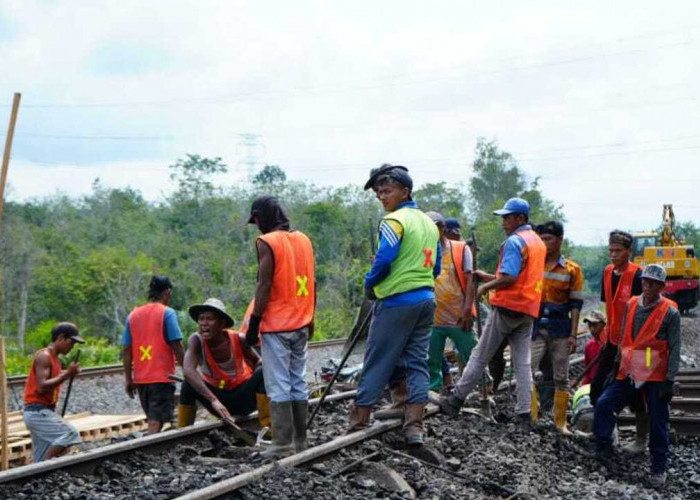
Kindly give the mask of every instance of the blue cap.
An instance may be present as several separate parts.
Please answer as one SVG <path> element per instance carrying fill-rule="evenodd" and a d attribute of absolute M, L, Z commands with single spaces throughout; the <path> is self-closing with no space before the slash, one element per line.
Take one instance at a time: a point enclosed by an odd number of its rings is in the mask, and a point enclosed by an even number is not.
<path fill-rule="evenodd" d="M 512 198 L 507 201 L 502 209 L 493 212 L 494 215 L 502 216 L 515 213 L 518 214 L 523 214 L 529 217 L 530 207 L 529 203 L 525 200 L 521 198 Z"/>
<path fill-rule="evenodd" d="M 447 230 L 455 229 L 457 228 L 461 228 L 461 226 L 459 222 L 456 218 L 446 218 L 445 221 L 445 226 Z"/>

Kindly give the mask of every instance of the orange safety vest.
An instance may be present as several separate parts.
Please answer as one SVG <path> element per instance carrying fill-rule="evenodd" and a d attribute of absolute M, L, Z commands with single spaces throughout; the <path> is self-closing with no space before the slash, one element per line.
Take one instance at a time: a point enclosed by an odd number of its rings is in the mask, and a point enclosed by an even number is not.
<path fill-rule="evenodd" d="M 134 371 L 134 383 L 139 384 L 162 383 L 173 383 L 169 376 L 175 373 L 175 356 L 172 349 L 165 339 L 164 330 L 164 321 L 166 306 L 158 302 L 154 302 L 135 308 L 129 316 L 129 324 L 131 335 L 131 348 Z"/>
<path fill-rule="evenodd" d="M 662 297 L 660 303 L 656 305 L 634 339 L 632 335 L 634 324 L 634 316 L 638 306 L 638 297 L 632 297 L 628 302 L 626 312 L 626 322 L 620 345 L 621 353 L 619 370 L 617 374 L 617 379 L 622 380 L 629 376 L 637 382 L 649 381 L 656 382 L 665 381 L 668 367 L 669 349 L 667 340 L 657 340 L 658 331 L 670 307 L 676 307 L 675 302 Z"/>
<path fill-rule="evenodd" d="M 467 292 L 466 281 L 466 277 L 464 273 L 464 253 L 466 246 L 466 242 L 459 240 L 447 240 L 450 247 L 451 256 L 454 264 L 461 290 L 465 296 Z M 476 318 L 476 301 L 473 302 L 471 312 L 473 317 Z"/>
<path fill-rule="evenodd" d="M 612 276 L 614 267 L 611 263 L 604 269 L 604 286 L 607 321 L 607 325 L 602 333 L 602 338 L 603 342 L 607 341 L 614 345 L 618 345 L 620 340 L 622 316 L 626 306 L 632 295 L 632 290 L 634 277 L 640 266 L 634 263 L 629 262 L 622 273 L 618 282 L 614 297 L 612 293 Z"/>
<path fill-rule="evenodd" d="M 207 384 L 225 390 L 233 390 L 247 381 L 252 377 L 253 371 L 244 356 L 239 335 L 238 333 L 231 330 L 225 330 L 229 338 L 231 358 L 234 364 L 235 374 L 234 378 L 220 368 L 212 354 L 207 342 L 200 335 L 200 339 L 207 364 L 213 376 L 206 375 L 200 371 L 200 374 Z"/>
<path fill-rule="evenodd" d="M 295 331 L 307 326 L 313 322 L 315 307 L 315 277 L 314 254 L 311 240 L 301 231 L 288 231 L 278 230 L 259 236 L 272 250 L 274 261 L 274 270 L 269 300 L 261 320 L 260 333 L 274 333 Z M 254 308 L 254 300 L 252 300 L 245 314 L 245 318 L 249 318 Z M 247 331 L 247 321 L 243 321 L 241 332 Z"/>
<path fill-rule="evenodd" d="M 38 387 L 37 383 L 36 366 L 36 358 L 41 352 L 46 351 L 50 357 L 51 363 L 51 370 L 48 378 L 54 378 L 61 372 L 61 363 L 58 357 L 52 355 L 50 350 L 45 348 L 38 351 L 35 354 L 27 380 L 25 384 L 24 399 L 25 404 L 41 404 L 49 407 L 54 408 L 59 398 L 60 388 L 60 384 L 56 386 L 48 392 L 41 392 Z"/>
<path fill-rule="evenodd" d="M 514 283 L 508 287 L 491 291 L 490 301 L 492 305 L 523 313 L 535 318 L 539 315 L 543 286 L 543 278 L 546 256 L 546 247 L 537 234 L 532 229 L 524 229 L 514 233 L 522 238 L 526 245 L 527 259 L 525 263 L 525 268 L 521 270 Z M 504 243 L 501 247 L 497 269 L 497 275 L 500 274 Z"/>

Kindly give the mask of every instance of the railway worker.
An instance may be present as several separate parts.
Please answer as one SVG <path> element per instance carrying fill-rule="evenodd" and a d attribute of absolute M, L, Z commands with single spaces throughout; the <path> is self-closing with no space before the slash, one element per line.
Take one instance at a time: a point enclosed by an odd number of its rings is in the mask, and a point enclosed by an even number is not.
<path fill-rule="evenodd" d="M 602 346 L 602 341 L 601 336 L 606 324 L 606 319 L 603 313 L 596 311 L 592 311 L 584 318 L 583 322 L 587 325 L 592 337 L 585 345 L 584 350 L 584 367 L 590 366 L 597 357 Z M 584 376 L 581 383 L 583 385 L 591 383 L 598 369 L 598 361 Z"/>
<path fill-rule="evenodd" d="M 606 266 L 603 275 L 601 287 L 601 301 L 605 302 L 607 325 L 602 334 L 603 347 L 598 366 L 598 370 L 591 384 L 591 401 L 594 406 L 602 391 L 604 383 L 612 369 L 621 334 L 621 320 L 626 304 L 632 296 L 639 296 L 642 292 L 641 267 L 630 261 L 633 238 L 630 234 L 619 230 L 610 232 L 608 250 L 611 263 Z"/>
<path fill-rule="evenodd" d="M 291 229 L 287 214 L 276 198 L 262 195 L 253 202 L 249 222 L 256 224 L 262 234 L 256 241 L 259 268 L 256 292 L 244 325 L 248 345 L 253 346 L 261 339 L 263 373 L 266 392 L 271 401 L 270 410 L 272 429 L 272 444 L 264 454 L 272 456 L 280 456 L 292 453 L 292 444 L 297 453 L 307 447 L 306 426 L 308 410 L 308 391 L 305 377 L 308 340 L 312 338 L 314 331 L 314 317 L 316 301 L 314 251 L 310 239 L 302 232 Z"/>
<path fill-rule="evenodd" d="M 534 320 L 539 314 L 546 249 L 544 244 L 528 223 L 530 207 L 527 201 L 519 198 L 511 198 L 506 202 L 504 208 L 493 212 L 502 218 L 502 226 L 508 237 L 501 247 L 497 269 L 495 275 L 476 270 L 484 282 L 476 291 L 477 299 L 490 291 L 492 309 L 481 337 L 451 395 L 440 398 L 440 406 L 448 415 L 457 416 L 465 399 L 481 378 L 483 370 L 504 339 L 508 340 L 517 383 L 516 417 L 523 427 L 530 429 L 532 378 L 530 363 L 530 339 Z"/>
<path fill-rule="evenodd" d="M 175 385 L 170 376 L 175 374 L 175 363 L 182 365 L 184 354 L 182 343 L 182 334 L 177 321 L 176 312 L 169 305 L 172 293 L 172 284 L 168 277 L 157 275 L 152 277 L 147 294 L 148 302 L 135 308 L 127 318 L 122 338 L 126 393 L 132 398 L 137 391 L 141 405 L 148 419 L 148 434 L 159 433 L 164 423 L 173 421 Z"/>
<path fill-rule="evenodd" d="M 650 416 L 650 432 L 649 449 L 651 457 L 651 485 L 658 488 L 665 483 L 667 458 L 669 446 L 669 406 L 673 393 L 674 378 L 679 369 L 681 344 L 680 315 L 676 303 L 660 295 L 665 286 L 666 272 L 662 266 L 651 264 L 644 269 L 642 276 L 643 294 L 629 299 L 620 321 L 621 338 L 614 371 L 615 380 L 605 388 L 595 407 L 594 430 L 596 441 L 596 454 L 604 458 L 610 457 L 612 450 L 612 434 L 618 413 L 641 394 Z"/>
<path fill-rule="evenodd" d="M 567 413 L 569 398 L 569 356 L 576 352 L 579 319 L 583 301 L 583 274 L 580 266 L 575 262 L 564 257 L 561 252 L 564 233 L 563 223 L 556 221 L 549 221 L 536 227 L 536 231 L 546 246 L 546 259 L 541 303 L 538 317 L 533 328 L 531 352 L 531 367 L 534 375 L 544 357 L 550 357 L 553 371 L 554 391 L 554 408 L 553 415 L 556 428 L 564 435 L 570 436 L 571 432 L 567 429 Z M 536 416 L 538 396 L 537 387 L 533 385 L 533 412 Z"/>
<path fill-rule="evenodd" d="M 229 420 L 232 415 L 247 415 L 257 408 L 261 427 L 270 427 L 269 404 L 265 391 L 261 359 L 257 352 L 245 342 L 245 336 L 233 330 L 234 320 L 226 311 L 223 302 L 215 298 L 209 298 L 204 303 L 191 306 L 188 311 L 192 319 L 198 323 L 198 331 L 190 336 L 184 359 L 183 370 L 185 381 L 181 386 L 180 403 L 178 407 L 178 427 L 193 425 L 196 414 L 196 405 L 197 399 L 213 414 Z"/>
<path fill-rule="evenodd" d="M 471 351 L 476 344 L 476 336 L 472 330 L 473 322 L 473 309 L 472 254 L 465 242 L 446 238 L 446 223 L 444 217 L 435 211 L 426 213 L 435 223 L 439 232 L 442 258 L 440 273 L 435 280 L 435 297 L 436 307 L 433 327 L 430 338 L 429 355 L 430 390 L 440 391 L 443 383 L 442 364 L 446 339 L 450 338 L 454 343 L 462 366 L 466 365 Z"/>
<path fill-rule="evenodd" d="M 353 432 L 368 427 L 372 408 L 388 383 L 392 393 L 406 383 L 403 430 L 407 444 L 417 447 L 423 444 L 423 416 L 428 397 L 429 376 L 428 367 L 428 350 L 435 309 L 434 279 L 440 273 L 441 255 L 438 229 L 432 220 L 421 211 L 411 197 L 413 182 L 405 167 L 385 164 L 378 169 L 373 169 L 364 188 L 374 190 L 386 213 L 379 226 L 379 241 L 375 259 L 364 279 L 365 295 L 375 300 L 364 359 L 363 369 L 358 386 L 357 397 L 350 414 L 349 432 Z"/>
<path fill-rule="evenodd" d="M 53 326 L 51 333 L 51 343 L 45 348 L 35 353 L 25 386 L 23 419 L 27 428 L 31 433 L 33 461 L 36 462 L 60 456 L 66 453 L 71 446 L 78 445 L 82 442 L 79 433 L 71 424 L 63 420 L 55 411 L 56 404 L 59 398 L 61 384 L 81 371 L 79 362 L 73 362 L 63 371 L 58 355 L 64 355 L 71 351 L 75 343 L 84 343 L 76 326 L 72 323 L 62 322 Z"/>

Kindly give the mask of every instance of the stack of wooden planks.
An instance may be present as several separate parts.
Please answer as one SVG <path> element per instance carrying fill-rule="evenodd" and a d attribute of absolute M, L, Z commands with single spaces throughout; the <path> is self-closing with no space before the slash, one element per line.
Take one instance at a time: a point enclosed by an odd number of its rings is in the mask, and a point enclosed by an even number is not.
<path fill-rule="evenodd" d="M 146 416 L 142 414 L 132 415 L 93 415 L 88 412 L 68 415 L 63 419 L 72 423 L 79 432 L 83 441 L 88 442 L 102 440 L 146 430 L 148 426 Z M 21 412 L 9 412 L 8 417 L 8 431 L 9 459 L 12 466 L 24 465 L 31 462 L 31 440 L 30 433 L 25 427 Z"/>

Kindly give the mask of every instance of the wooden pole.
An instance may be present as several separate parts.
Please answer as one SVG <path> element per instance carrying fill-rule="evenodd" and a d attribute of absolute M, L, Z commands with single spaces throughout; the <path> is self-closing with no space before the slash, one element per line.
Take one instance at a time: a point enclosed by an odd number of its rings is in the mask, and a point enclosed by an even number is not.
<path fill-rule="evenodd" d="M 2 226 L 2 219 L 4 204 L 4 195 L 7 175 L 11 153 L 13 139 L 20 101 L 21 97 L 21 93 L 14 93 L 13 102 L 10 116 L 1 168 L 0 173 L 0 229 Z M 2 292 L 1 288 L 2 278 L 0 274 L 0 312 L 2 309 Z"/>
<path fill-rule="evenodd" d="M 0 438 L 2 439 L 1 448 L 0 470 L 7 470 L 9 467 L 8 432 L 8 402 L 7 393 L 8 389 L 6 371 L 5 341 L 4 337 L 0 337 L 0 386 L 1 392 L 0 396 L 1 426 Z"/>
<path fill-rule="evenodd" d="M 2 218 L 4 202 L 4 195 L 7 175 L 11 153 L 14 134 L 21 96 L 21 93 L 14 93 L 13 102 L 10 117 L 7 133 L 0 175 L 0 229 L 2 224 Z"/>

